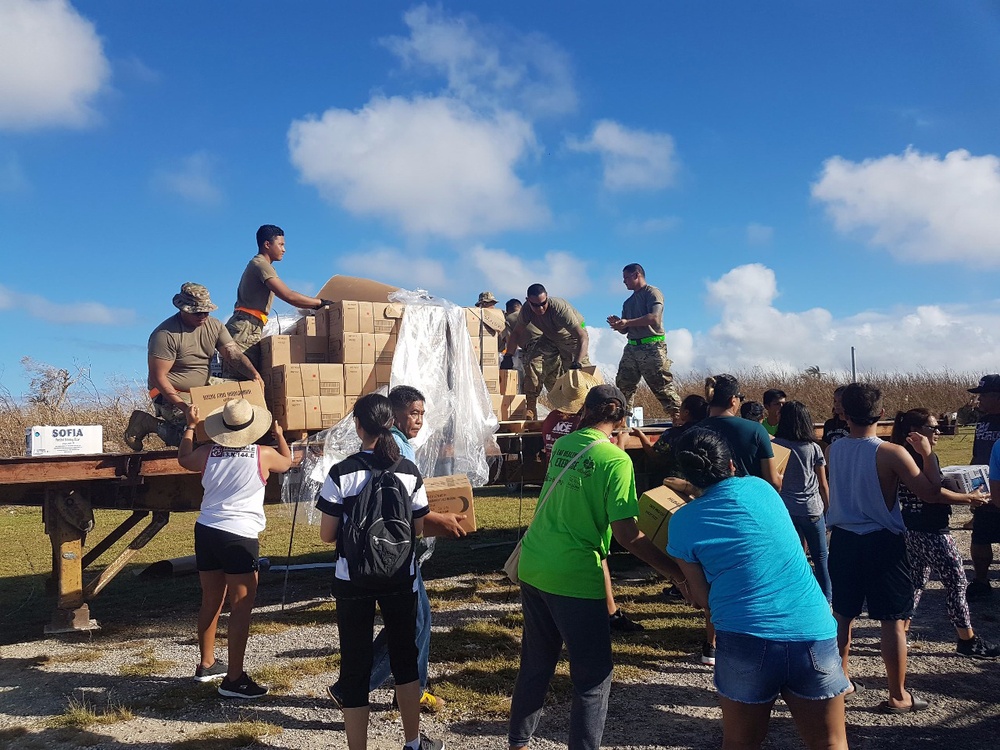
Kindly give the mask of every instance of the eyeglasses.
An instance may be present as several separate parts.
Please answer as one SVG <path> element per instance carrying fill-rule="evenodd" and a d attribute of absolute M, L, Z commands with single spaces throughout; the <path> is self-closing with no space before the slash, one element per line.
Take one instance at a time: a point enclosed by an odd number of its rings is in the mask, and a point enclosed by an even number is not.
<path fill-rule="evenodd" d="M 547 298 L 545 301 L 538 303 L 528 300 L 529 305 L 534 308 L 539 309 L 543 308 L 549 303 Z"/>

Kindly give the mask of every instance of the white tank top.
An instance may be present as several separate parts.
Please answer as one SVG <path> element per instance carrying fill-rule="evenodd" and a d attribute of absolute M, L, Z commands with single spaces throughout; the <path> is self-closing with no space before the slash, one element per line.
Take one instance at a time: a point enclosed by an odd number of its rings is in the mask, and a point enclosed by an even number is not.
<path fill-rule="evenodd" d="M 253 445 L 242 448 L 228 448 L 213 444 L 203 472 L 202 482 L 205 491 L 197 523 L 244 537 L 256 538 L 266 525 L 266 520 L 263 510 L 266 476 L 260 466 L 259 446 Z"/>
<path fill-rule="evenodd" d="M 827 517 L 827 524 L 831 527 L 840 527 L 857 534 L 862 535 L 885 529 L 895 534 L 903 534 L 906 530 L 898 500 L 893 503 L 892 509 L 887 509 L 878 476 L 876 454 L 883 441 L 877 437 L 857 438 L 846 437 L 837 440 L 829 449 L 830 508 Z"/>

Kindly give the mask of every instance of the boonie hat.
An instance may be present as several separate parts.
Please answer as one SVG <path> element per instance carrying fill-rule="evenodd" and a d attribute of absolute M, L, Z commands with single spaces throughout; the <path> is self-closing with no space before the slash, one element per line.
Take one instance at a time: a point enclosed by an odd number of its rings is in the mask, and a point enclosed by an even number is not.
<path fill-rule="evenodd" d="M 272 422 L 272 415 L 266 408 L 252 404 L 244 398 L 228 400 L 225 405 L 215 410 L 206 417 L 204 423 L 206 433 L 212 441 L 225 447 L 238 448 L 247 446 L 255 442 L 270 429 Z"/>
<path fill-rule="evenodd" d="M 495 297 L 491 291 L 485 291 L 480 293 L 476 305 L 478 307 L 488 304 L 495 304 L 499 301 Z"/>
<path fill-rule="evenodd" d="M 601 378 L 578 369 L 574 369 L 566 372 L 557 379 L 548 393 L 548 400 L 552 408 L 567 414 L 574 414 L 582 408 L 589 392 L 603 382 Z"/>
<path fill-rule="evenodd" d="M 219 307 L 211 302 L 209 292 L 205 286 L 191 282 L 186 282 L 181 287 L 180 293 L 174 295 L 172 302 L 180 311 L 191 314 L 212 312 Z"/>
<path fill-rule="evenodd" d="M 969 393 L 977 394 L 986 393 L 1000 393 L 1000 374 L 990 374 L 984 376 L 980 379 L 978 387 L 968 389 Z"/>
<path fill-rule="evenodd" d="M 610 401 L 616 400 L 620 403 L 623 409 L 627 407 L 627 400 L 622 391 L 614 385 L 606 384 L 602 384 L 591 388 L 585 399 L 585 405 L 589 408 L 596 408 Z"/>

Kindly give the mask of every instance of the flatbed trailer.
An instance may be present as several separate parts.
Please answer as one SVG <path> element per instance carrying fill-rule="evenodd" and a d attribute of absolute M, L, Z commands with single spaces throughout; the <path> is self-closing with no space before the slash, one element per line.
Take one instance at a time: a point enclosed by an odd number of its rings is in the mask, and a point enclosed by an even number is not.
<path fill-rule="evenodd" d="M 176 449 L 152 451 L 88 455 L 0 458 L 0 505 L 42 507 L 44 529 L 52 547 L 52 584 L 56 593 L 56 607 L 45 633 L 55 633 L 88 630 L 99 627 L 90 617 L 89 604 L 169 521 L 170 513 L 199 511 L 202 494 L 200 474 L 186 470 L 178 464 Z M 490 485 L 542 484 L 546 465 L 538 458 L 543 445 L 539 422 L 502 422 L 497 437 L 499 451 Z M 131 514 L 85 551 L 87 536 L 95 527 L 94 510 L 131 510 Z M 625 446 L 636 467 L 637 486 L 640 492 L 648 487 L 646 459 L 639 440 L 630 436 Z M 102 570 L 85 581 L 85 570 L 146 520 L 146 524 Z M 271 475 L 265 490 L 265 503 L 281 503 L 283 475 Z M 322 449 L 322 443 L 306 440 L 292 444 L 294 468 L 300 464 L 307 450 Z M 891 423 L 879 423 L 879 434 L 886 437 L 891 430 Z M 663 427 L 650 427 L 643 430 L 657 438 Z"/>

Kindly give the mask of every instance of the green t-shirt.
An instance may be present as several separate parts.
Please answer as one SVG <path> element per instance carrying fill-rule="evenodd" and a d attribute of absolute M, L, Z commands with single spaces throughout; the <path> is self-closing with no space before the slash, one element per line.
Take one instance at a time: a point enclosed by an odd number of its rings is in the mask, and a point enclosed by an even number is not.
<path fill-rule="evenodd" d="M 576 309 L 562 298 L 547 297 L 549 304 L 544 314 L 537 314 L 528 302 L 522 306 L 518 319 L 518 325 L 526 327 L 535 326 L 544 337 L 556 342 L 569 340 L 578 341 L 580 337 L 580 331 L 585 325 L 584 319 Z"/>
<path fill-rule="evenodd" d="M 258 311 L 269 316 L 274 295 L 266 284 L 267 280 L 278 277 L 272 264 L 264 254 L 257 254 L 251 260 L 244 271 L 238 286 L 236 306 Z"/>
<path fill-rule="evenodd" d="M 778 424 L 771 425 L 766 415 L 762 423 L 762 424 L 769 435 L 774 436 L 776 433 L 778 426 Z"/>
<path fill-rule="evenodd" d="M 209 383 L 209 364 L 214 352 L 232 341 L 232 337 L 221 321 L 209 316 L 202 325 L 195 328 L 185 326 L 179 313 L 164 321 L 153 331 L 148 340 L 148 356 L 173 362 L 166 378 L 175 389 L 187 392 L 193 387 L 203 386 Z M 156 385 L 150 376 L 147 386 L 152 390 Z"/>
<path fill-rule="evenodd" d="M 551 594 L 586 599 L 603 599 L 605 595 L 604 578 L 601 562 L 610 552 L 612 522 L 639 516 L 633 465 L 627 454 L 612 443 L 606 442 L 594 446 L 566 471 L 536 515 L 523 539 L 519 568 L 519 578 L 536 588 Z M 564 436 L 555 441 L 541 497 L 566 465 L 587 445 L 606 436 L 596 428 L 584 428 Z"/>

